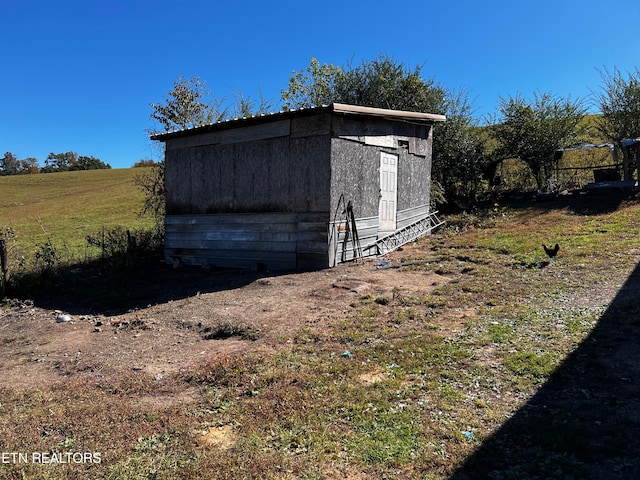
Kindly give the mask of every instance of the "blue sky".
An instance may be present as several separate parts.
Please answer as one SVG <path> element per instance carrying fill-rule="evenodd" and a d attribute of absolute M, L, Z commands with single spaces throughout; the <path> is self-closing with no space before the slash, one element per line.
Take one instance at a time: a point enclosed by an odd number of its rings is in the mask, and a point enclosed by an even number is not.
<path fill-rule="evenodd" d="M 536 92 L 549 92 L 562 97 L 585 98 L 603 86 L 598 69 L 633 71 L 640 66 L 640 3 L 636 0 L 567 0 L 520 2 L 511 0 L 405 1 L 303 1 L 117 0 L 0 0 L 0 156 L 9 150 L 19 158 L 36 157 L 42 166 L 48 154 L 70 151 L 96 157 L 116 168 L 126 168 L 142 158 L 159 158 L 144 130 L 152 127 L 150 102 L 162 102 L 177 76 L 199 76 L 217 98 L 233 98 L 234 92 L 280 101 L 280 90 L 286 88 L 291 72 L 305 69 L 312 57 L 335 65 L 356 64 L 383 54 L 409 66 L 423 65 L 423 74 L 450 89 L 466 88 L 474 102 L 478 118 L 495 113 L 499 98 L 519 95 L 529 98 Z"/>

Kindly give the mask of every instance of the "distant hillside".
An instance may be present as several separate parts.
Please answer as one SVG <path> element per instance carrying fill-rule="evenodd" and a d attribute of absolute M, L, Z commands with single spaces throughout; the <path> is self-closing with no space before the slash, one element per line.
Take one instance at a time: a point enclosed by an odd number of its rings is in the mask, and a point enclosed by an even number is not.
<path fill-rule="evenodd" d="M 142 218 L 138 215 L 142 207 L 144 197 L 134 184 L 134 176 L 146 172 L 144 168 L 128 169 L 94 170 L 0 177 L 0 230 L 9 227 L 15 229 L 19 248 L 31 256 L 36 245 L 40 245 L 51 239 L 55 247 L 66 249 L 75 254 L 81 254 L 86 245 L 85 236 L 99 232 L 103 226 L 110 227 L 119 225 L 132 229 L 152 226 L 150 218 Z"/>

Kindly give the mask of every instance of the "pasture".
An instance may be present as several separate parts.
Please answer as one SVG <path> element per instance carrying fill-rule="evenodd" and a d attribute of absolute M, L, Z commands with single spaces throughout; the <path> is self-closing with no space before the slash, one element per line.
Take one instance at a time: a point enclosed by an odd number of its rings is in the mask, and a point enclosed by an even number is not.
<path fill-rule="evenodd" d="M 31 479 L 119 478 L 316 479 L 495 479 L 638 478 L 640 474 L 638 363 L 640 312 L 637 301 L 640 252 L 640 204 L 634 195 L 578 195 L 543 203 L 527 202 L 492 206 L 449 217 L 446 228 L 385 257 L 385 267 L 373 259 L 313 273 L 255 273 L 177 270 L 161 265 L 123 283 L 126 288 L 108 305 L 69 301 L 62 307 L 29 298 L 0 308 L 0 376 L 0 448 L 10 454 L 0 465 L 0 477 Z M 74 208 L 49 209 L 45 193 L 2 199 L 0 225 L 9 222 L 19 237 L 75 231 L 79 239 L 102 224 L 138 222 L 135 194 L 122 171 L 100 189 L 87 186 L 86 177 L 73 178 L 75 193 L 66 198 L 70 205 L 87 192 Z M 557 243 L 561 246 L 556 258 L 548 258 L 540 245 Z M 71 322 L 55 322 L 60 311 L 70 315 Z M 123 215 L 114 214 L 113 199 L 119 199 Z"/>

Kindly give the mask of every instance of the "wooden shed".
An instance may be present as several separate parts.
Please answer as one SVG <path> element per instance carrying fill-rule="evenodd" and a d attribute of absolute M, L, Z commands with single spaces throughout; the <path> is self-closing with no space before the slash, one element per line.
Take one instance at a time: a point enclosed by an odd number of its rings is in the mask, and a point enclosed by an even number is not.
<path fill-rule="evenodd" d="M 165 258 L 176 264 L 279 270 L 305 270 L 326 268 L 357 257 L 384 253 L 429 232 L 434 226 L 434 215 L 429 209 L 433 126 L 446 118 L 441 115 L 370 108 L 335 103 L 327 106 L 226 121 L 191 129 L 154 135 L 151 139 L 165 142 L 166 219 L 165 224 Z"/>

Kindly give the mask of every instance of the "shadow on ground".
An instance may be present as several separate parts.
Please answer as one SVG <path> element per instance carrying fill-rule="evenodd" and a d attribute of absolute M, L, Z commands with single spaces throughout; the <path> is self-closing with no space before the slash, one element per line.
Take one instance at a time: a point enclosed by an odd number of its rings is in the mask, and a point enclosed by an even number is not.
<path fill-rule="evenodd" d="M 269 275 L 265 272 L 256 272 L 228 269 L 210 270 L 194 267 L 183 267 L 175 269 L 159 260 L 141 262 L 130 268 L 103 268 L 98 265 L 83 265 L 61 269 L 27 294 L 37 307 L 55 310 L 61 310 L 74 315 L 102 314 L 108 316 L 119 315 L 136 309 L 186 298 L 196 295 L 237 288 L 247 285 L 259 278 Z"/>
<path fill-rule="evenodd" d="M 450 478 L 454 480 L 487 479 L 640 479 L 640 265 L 638 264 L 590 335 L 553 374 L 547 383 L 461 466 Z"/>
<path fill-rule="evenodd" d="M 506 198 L 503 200 L 508 204 L 510 208 L 528 208 L 532 207 L 551 210 L 556 209 L 567 209 L 577 215 L 597 215 L 609 213 L 616 211 L 621 207 L 624 202 L 637 198 L 637 192 L 634 190 L 627 190 L 613 189 L 611 190 L 594 191 L 586 193 L 584 192 L 578 194 L 550 197 L 524 198 L 517 200 Z"/>

